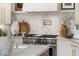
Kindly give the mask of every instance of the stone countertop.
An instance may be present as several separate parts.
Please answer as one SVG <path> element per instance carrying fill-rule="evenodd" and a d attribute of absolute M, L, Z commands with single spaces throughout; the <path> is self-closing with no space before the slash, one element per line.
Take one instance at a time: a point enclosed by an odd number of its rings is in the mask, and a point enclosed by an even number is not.
<path fill-rule="evenodd" d="M 17 49 L 19 48 L 14 48 L 11 54 L 11 56 L 39 56 L 47 50 L 49 49 L 49 46 L 45 45 L 27 45 L 28 47 L 23 49 L 21 48 Z"/>
<path fill-rule="evenodd" d="M 79 39 L 77 38 L 73 38 L 69 39 L 65 38 L 57 37 L 57 40 L 63 40 L 61 41 L 65 40 L 66 41 L 67 40 L 77 44 L 79 44 Z"/>

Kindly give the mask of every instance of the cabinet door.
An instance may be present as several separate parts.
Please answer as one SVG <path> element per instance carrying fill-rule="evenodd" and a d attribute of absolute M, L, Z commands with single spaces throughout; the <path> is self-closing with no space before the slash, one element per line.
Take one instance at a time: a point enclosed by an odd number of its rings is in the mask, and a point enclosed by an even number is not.
<path fill-rule="evenodd" d="M 0 25 L 2 21 L 2 8 L 0 6 Z"/>
<path fill-rule="evenodd" d="M 76 3 L 75 6 L 75 16 L 76 24 L 79 24 L 79 3 Z"/>
<path fill-rule="evenodd" d="M 10 3 L 6 3 L 4 8 L 5 8 L 4 12 L 4 16 L 5 18 L 4 17 L 5 23 L 6 24 L 11 24 L 11 4 Z"/>
<path fill-rule="evenodd" d="M 71 55 L 73 56 L 77 56 L 77 51 L 78 47 L 72 44 L 71 45 Z"/>
<path fill-rule="evenodd" d="M 9 3 L 0 3 L 0 24 L 11 24 L 11 4 Z"/>
<path fill-rule="evenodd" d="M 64 40 L 57 40 L 57 55 L 60 56 L 79 56 L 79 45 L 74 42 L 68 41 L 70 40 L 66 40 L 62 39 Z"/>
<path fill-rule="evenodd" d="M 60 40 L 61 39 L 57 40 L 57 56 L 66 56 L 66 41 L 64 39 Z"/>
<path fill-rule="evenodd" d="M 66 46 L 66 56 L 75 56 L 79 55 L 78 50 L 79 49 L 78 44 L 75 43 L 70 41 L 67 41 Z"/>
<path fill-rule="evenodd" d="M 77 44 L 73 42 L 67 41 L 69 42 L 67 48 L 67 55 L 70 56 L 78 56 L 79 55 L 78 51 L 79 49 L 78 44 Z"/>
<path fill-rule="evenodd" d="M 57 3 L 24 3 L 23 6 L 23 11 L 29 12 L 33 11 L 37 12 L 35 11 L 57 11 Z"/>
<path fill-rule="evenodd" d="M 1 24 L 5 23 L 3 22 L 4 18 L 4 7 L 3 3 L 0 3 L 0 24 Z"/>

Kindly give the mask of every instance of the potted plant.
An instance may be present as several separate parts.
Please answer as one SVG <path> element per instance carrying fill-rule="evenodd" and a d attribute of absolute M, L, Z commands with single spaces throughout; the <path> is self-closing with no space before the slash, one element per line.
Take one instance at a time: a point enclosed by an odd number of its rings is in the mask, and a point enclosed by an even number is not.
<path fill-rule="evenodd" d="M 0 28 L 0 36 L 7 36 L 7 31 L 2 31 Z"/>

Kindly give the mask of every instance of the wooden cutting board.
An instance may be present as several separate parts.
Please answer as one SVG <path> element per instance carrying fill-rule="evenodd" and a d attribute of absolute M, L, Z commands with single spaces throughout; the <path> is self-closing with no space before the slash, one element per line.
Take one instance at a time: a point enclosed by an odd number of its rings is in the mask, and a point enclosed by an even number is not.
<path fill-rule="evenodd" d="M 22 23 L 20 21 L 19 26 L 19 32 L 22 33 L 23 32 L 27 34 L 29 33 L 31 29 L 30 30 L 30 25 L 28 24 L 29 23 L 23 20 Z"/>
<path fill-rule="evenodd" d="M 61 37 L 65 37 L 65 35 L 68 35 L 68 29 L 66 25 L 62 24 L 61 27 L 60 31 L 60 35 Z"/>

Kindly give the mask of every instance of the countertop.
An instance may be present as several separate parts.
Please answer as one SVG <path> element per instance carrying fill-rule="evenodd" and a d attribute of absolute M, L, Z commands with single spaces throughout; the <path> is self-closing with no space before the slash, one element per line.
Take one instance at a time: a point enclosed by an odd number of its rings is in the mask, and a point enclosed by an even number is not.
<path fill-rule="evenodd" d="M 45 45 L 28 45 L 28 47 L 23 49 L 14 48 L 11 54 L 11 56 L 39 56 L 47 50 L 48 50 L 49 46 Z"/>
<path fill-rule="evenodd" d="M 65 38 L 57 37 L 57 40 L 62 40 L 63 42 L 63 40 L 67 41 L 65 40 L 73 42 L 74 43 L 79 44 L 79 39 L 77 38 L 73 38 L 69 39 Z"/>

